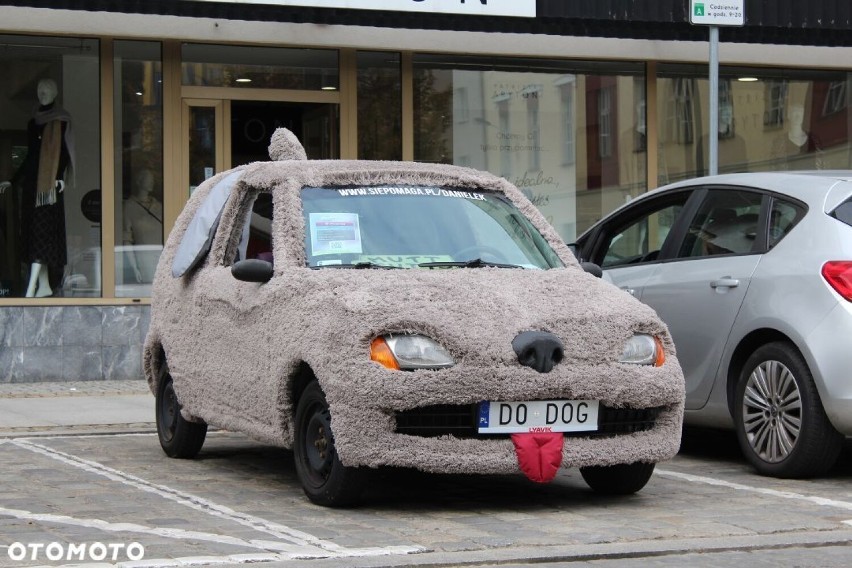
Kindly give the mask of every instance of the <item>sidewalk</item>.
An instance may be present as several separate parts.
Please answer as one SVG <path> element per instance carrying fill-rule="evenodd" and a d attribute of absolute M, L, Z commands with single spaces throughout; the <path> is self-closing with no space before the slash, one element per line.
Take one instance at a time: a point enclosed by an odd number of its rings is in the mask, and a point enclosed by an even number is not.
<path fill-rule="evenodd" d="M 123 381 L 95 381 L 0 384 L 0 436 L 49 435 L 72 433 L 80 434 L 118 430 L 150 432 L 154 430 L 154 398 L 150 392 L 146 381 L 140 380 Z"/>

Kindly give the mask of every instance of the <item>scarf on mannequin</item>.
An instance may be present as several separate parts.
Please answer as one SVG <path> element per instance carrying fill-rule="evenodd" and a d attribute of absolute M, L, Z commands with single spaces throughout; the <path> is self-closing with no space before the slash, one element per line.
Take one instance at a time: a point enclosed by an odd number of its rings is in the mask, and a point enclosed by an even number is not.
<path fill-rule="evenodd" d="M 63 141 L 69 154 L 70 168 L 74 171 L 74 147 L 71 135 L 71 117 L 64 109 L 53 106 L 47 109 L 37 109 L 34 114 L 35 125 L 44 126 L 42 133 L 36 187 L 36 207 L 55 204 L 57 200 L 57 178 L 61 176 L 63 172 L 58 172 Z M 65 133 L 63 138 L 63 122 L 65 126 Z"/>

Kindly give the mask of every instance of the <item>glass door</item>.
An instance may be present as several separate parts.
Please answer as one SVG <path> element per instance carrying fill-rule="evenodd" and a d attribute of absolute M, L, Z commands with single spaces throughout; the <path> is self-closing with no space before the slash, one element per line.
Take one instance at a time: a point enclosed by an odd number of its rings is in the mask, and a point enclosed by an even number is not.
<path fill-rule="evenodd" d="M 283 127 L 291 130 L 302 143 L 309 159 L 334 159 L 340 157 L 339 124 L 339 106 L 335 103 L 323 103 L 235 100 L 229 101 L 230 137 L 229 168 L 252 162 L 269 160 L 268 149 L 271 137 L 276 128 Z"/>
<path fill-rule="evenodd" d="M 200 100 L 184 99 L 182 118 L 184 138 L 183 146 L 185 150 L 183 154 L 183 182 L 182 187 L 187 188 L 186 198 L 205 180 L 230 167 L 227 158 L 229 151 L 225 143 L 229 138 L 225 130 L 227 125 L 226 114 L 228 101 L 216 100 Z"/>

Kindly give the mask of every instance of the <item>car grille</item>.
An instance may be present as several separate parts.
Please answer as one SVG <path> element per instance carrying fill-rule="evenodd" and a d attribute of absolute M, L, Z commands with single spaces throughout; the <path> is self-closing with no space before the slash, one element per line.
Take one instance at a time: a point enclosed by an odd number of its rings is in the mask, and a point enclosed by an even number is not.
<path fill-rule="evenodd" d="M 458 438 L 468 438 L 505 436 L 509 434 L 479 434 L 477 430 L 478 404 L 468 405 L 436 405 L 395 412 L 397 433 L 423 437 L 435 437 L 445 435 L 452 435 Z M 598 414 L 598 430 L 590 432 L 565 432 L 564 436 L 606 436 L 638 432 L 651 429 L 655 424 L 656 419 L 663 408 L 659 407 L 641 409 L 613 408 L 601 405 Z"/>

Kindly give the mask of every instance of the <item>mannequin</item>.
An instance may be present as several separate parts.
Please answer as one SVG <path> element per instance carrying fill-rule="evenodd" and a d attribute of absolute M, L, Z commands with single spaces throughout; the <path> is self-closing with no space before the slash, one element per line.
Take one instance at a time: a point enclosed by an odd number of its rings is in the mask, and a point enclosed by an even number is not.
<path fill-rule="evenodd" d="M 792 103 L 789 107 L 787 114 L 788 127 L 786 132 L 778 136 L 773 143 L 772 152 L 773 159 L 778 163 L 779 169 L 822 169 L 822 149 L 819 140 L 804 129 L 805 110 L 803 105 L 799 103 Z"/>
<path fill-rule="evenodd" d="M 137 282 L 152 282 L 154 273 L 156 267 L 147 256 L 137 255 L 134 245 L 162 245 L 163 241 L 163 212 L 162 205 L 153 194 L 154 184 L 154 177 L 150 170 L 143 169 L 134 177 L 131 195 L 125 200 L 123 210 L 123 243 L 128 246 L 128 262 Z"/>
<path fill-rule="evenodd" d="M 39 104 L 28 124 L 28 150 L 25 160 L 11 181 L 0 184 L 0 192 L 12 185 L 21 185 L 21 221 L 20 242 L 23 259 L 30 267 L 26 297 L 44 297 L 53 295 L 50 279 L 50 270 L 59 275 L 67 261 L 64 203 L 65 175 L 70 166 L 72 170 L 74 158 L 70 115 L 55 103 L 58 93 L 57 84 L 51 79 L 41 79 L 37 87 L 37 96 Z"/>

